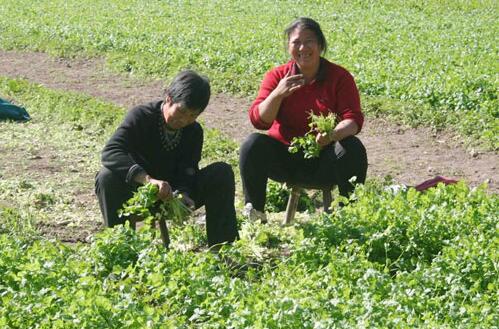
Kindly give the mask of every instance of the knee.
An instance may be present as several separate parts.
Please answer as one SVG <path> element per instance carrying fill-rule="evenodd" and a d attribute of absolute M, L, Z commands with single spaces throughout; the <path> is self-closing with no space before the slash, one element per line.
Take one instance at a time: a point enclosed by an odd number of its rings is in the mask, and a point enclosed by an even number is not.
<path fill-rule="evenodd" d="M 349 154 L 351 159 L 354 160 L 358 163 L 367 166 L 367 153 L 365 147 L 358 137 L 354 136 L 349 136 L 340 142 L 342 146 L 346 149 L 347 154 Z"/>
<path fill-rule="evenodd" d="M 356 183 L 364 183 L 366 179 L 368 164 L 366 149 L 362 143 L 356 136 L 351 136 L 341 141 L 342 145 L 346 150 L 346 156 L 341 159 L 338 168 L 342 173 L 343 178 L 347 180 L 354 176 L 358 177 Z"/>
<path fill-rule="evenodd" d="M 96 193 L 104 186 L 106 185 L 106 181 L 110 179 L 108 178 L 111 174 L 111 173 L 107 168 L 103 167 L 102 167 L 96 175 L 95 178 L 95 189 Z"/>
<path fill-rule="evenodd" d="M 210 170 L 211 174 L 212 175 L 210 175 L 213 180 L 228 181 L 234 182 L 234 173 L 232 167 L 228 164 L 224 162 L 215 162 L 208 166 Z"/>
<path fill-rule="evenodd" d="M 112 180 L 113 173 L 108 169 L 104 167 L 102 167 L 95 177 L 95 181 L 96 185 L 103 186 L 101 185 L 106 185 L 106 183 Z"/>
<path fill-rule="evenodd" d="M 106 187 L 118 185 L 124 183 L 110 170 L 104 167 L 102 167 L 95 177 L 95 189 L 96 193 L 97 193 L 102 190 L 106 190 Z"/>
<path fill-rule="evenodd" d="M 265 142 L 265 141 L 268 137 L 268 136 L 258 133 L 252 133 L 252 134 L 248 136 L 242 144 L 240 148 L 240 153 L 241 157 L 247 156 L 247 155 L 256 151 L 257 153 L 259 149 L 261 149 L 262 144 L 263 146 Z"/>
<path fill-rule="evenodd" d="M 210 165 L 210 170 L 211 174 L 210 176 L 210 180 L 212 184 L 216 184 L 218 189 L 231 190 L 235 190 L 235 182 L 234 173 L 232 168 L 229 164 L 222 162 L 217 162 Z"/>

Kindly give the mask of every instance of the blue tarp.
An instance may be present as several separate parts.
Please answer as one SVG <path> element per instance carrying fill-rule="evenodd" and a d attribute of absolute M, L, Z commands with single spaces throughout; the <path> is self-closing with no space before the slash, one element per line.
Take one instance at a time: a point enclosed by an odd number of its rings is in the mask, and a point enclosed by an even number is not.
<path fill-rule="evenodd" d="M 31 119 L 29 114 L 28 113 L 23 107 L 17 106 L 1 98 L 0 99 L 0 120 L 11 119 L 11 120 L 22 121 L 27 121 Z"/>

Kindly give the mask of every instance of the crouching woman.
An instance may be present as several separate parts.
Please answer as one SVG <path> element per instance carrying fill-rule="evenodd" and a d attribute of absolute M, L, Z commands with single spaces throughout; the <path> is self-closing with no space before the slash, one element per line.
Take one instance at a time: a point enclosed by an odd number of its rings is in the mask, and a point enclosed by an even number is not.
<path fill-rule="evenodd" d="M 208 104 L 210 96 L 210 84 L 206 78 L 189 69 L 179 73 L 167 88 L 165 98 L 135 107 L 128 112 L 124 120 L 106 145 L 102 153 L 102 167 L 96 177 L 95 188 L 105 225 L 109 227 L 124 223 L 125 219 L 118 216 L 118 211 L 140 185 L 151 183 L 158 186 L 158 197 L 162 200 L 167 200 L 173 197 L 174 190 L 180 192 L 187 205 L 196 208 L 205 205 L 208 242 L 210 246 L 225 242 L 233 242 L 238 236 L 234 204 L 235 184 L 232 168 L 227 164 L 220 161 L 199 169 L 203 140 L 203 131 L 201 126 L 196 120 Z"/>

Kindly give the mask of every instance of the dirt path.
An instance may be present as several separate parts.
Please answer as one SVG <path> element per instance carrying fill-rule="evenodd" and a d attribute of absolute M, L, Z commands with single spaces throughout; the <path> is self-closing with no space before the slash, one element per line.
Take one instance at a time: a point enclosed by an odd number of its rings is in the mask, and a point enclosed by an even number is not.
<path fill-rule="evenodd" d="M 414 185 L 437 175 L 441 175 L 464 180 L 473 186 L 488 180 L 490 190 L 497 193 L 499 189 L 499 176 L 498 172 L 499 156 L 496 152 L 480 152 L 467 150 L 449 133 L 434 134 L 431 130 L 423 128 L 414 129 L 404 127 L 382 120 L 368 117 L 364 128 L 359 136 L 367 147 L 369 161 L 369 176 L 383 177 L 389 175 L 397 182 L 409 185 Z M 103 60 L 77 60 L 55 59 L 43 53 L 29 53 L 0 51 L 0 75 L 12 78 L 23 78 L 52 88 L 80 92 L 127 107 L 160 97 L 164 85 L 163 81 L 144 81 L 130 76 L 111 73 L 105 67 Z M 238 142 L 254 130 L 248 121 L 246 112 L 250 104 L 248 100 L 221 94 L 213 96 L 206 111 L 201 115 L 201 120 L 209 127 L 218 129 Z"/>

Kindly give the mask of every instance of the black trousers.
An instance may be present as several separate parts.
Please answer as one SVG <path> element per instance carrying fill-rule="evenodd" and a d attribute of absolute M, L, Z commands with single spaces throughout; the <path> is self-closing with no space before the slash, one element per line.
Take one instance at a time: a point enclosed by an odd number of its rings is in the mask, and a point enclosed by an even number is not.
<path fill-rule="evenodd" d="M 354 185 L 349 180 L 356 175 L 356 183 L 365 183 L 367 168 L 367 156 L 365 148 L 359 139 L 353 135 L 341 141 L 327 146 L 321 152 L 319 158 L 305 159 L 302 152 L 290 154 L 287 146 L 271 137 L 258 133 L 253 133 L 243 143 L 240 150 L 240 169 L 245 199 L 245 203 L 251 202 L 254 208 L 260 211 L 264 210 L 266 198 L 266 187 L 268 179 L 295 184 L 319 185 L 337 185 L 341 195 L 347 196 L 354 190 Z"/>
<path fill-rule="evenodd" d="M 235 185 L 234 174 L 232 168 L 226 163 L 218 162 L 210 165 L 200 170 L 196 175 L 194 188 L 190 196 L 195 203 L 196 209 L 205 205 L 208 242 L 210 246 L 215 244 L 234 241 L 238 236 L 236 217 L 234 205 Z M 95 185 L 95 192 L 98 198 L 105 225 L 111 227 L 125 222 L 125 218 L 118 217 L 118 211 L 127 200 L 132 197 L 136 189 L 128 184 L 108 169 L 103 167 L 96 176 Z M 175 190 L 175 185 L 171 187 Z"/>

